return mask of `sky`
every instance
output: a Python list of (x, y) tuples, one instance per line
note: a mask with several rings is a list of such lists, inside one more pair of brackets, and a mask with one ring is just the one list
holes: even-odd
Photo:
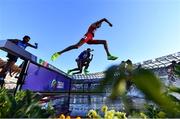
[[(155, 58), (173, 53), (180, 52), (180, 0), (0, 0), (0, 40), (11, 39), (21, 39), (25, 35), (29, 35), (31, 39), (30, 43), (34, 44), (36, 41), (39, 45), (39, 49), (35, 49), (27, 48), (28, 51), (60, 69), (65, 72), (69, 69), (75, 68), (76, 64), (75, 59), (78, 57), (79, 53), (88, 48), (94, 49), (94, 58), (89, 66), (89, 70), (91, 73), (105, 71), (110, 65), (117, 64), (124, 60), (131, 59), (133, 63), (141, 62), (146, 60)], [(96, 31), (94, 39), (98, 39), (107, 40), (108, 46), (111, 54), (120, 57), (115, 61), (108, 61), (106, 55), (105, 51), (102, 45), (91, 45), (85, 44), (78, 49), (72, 50), (61, 55), (57, 61), (52, 62), (50, 58), (52, 54), (63, 49), (68, 46), (76, 43), (83, 37), (91, 23), (101, 19), (102, 18), (107, 18), (113, 25), (113, 27), (109, 27), (107, 23), (103, 23), (101, 28)], [(0, 57), (2, 58), (6, 57), (6, 53), (0, 50)]]

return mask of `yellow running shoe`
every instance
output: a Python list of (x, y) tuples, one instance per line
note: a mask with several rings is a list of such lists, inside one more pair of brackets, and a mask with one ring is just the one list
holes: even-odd
[(109, 55), (108, 58), (108, 60), (114, 60), (118, 59), (118, 57)]
[(55, 53), (51, 56), (51, 60), (54, 61), (61, 55), (59, 53)]

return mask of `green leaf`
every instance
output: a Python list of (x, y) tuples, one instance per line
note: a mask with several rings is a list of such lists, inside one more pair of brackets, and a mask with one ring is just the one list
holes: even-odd
[(105, 73), (105, 77), (102, 81), (101, 79), (100, 86), (96, 89), (95, 90), (95, 91), (99, 91), (100, 92), (104, 90), (107, 85), (108, 84), (112, 84), (112, 83), (115, 78), (114, 74), (115, 76), (115, 72), (117, 72), (117, 70), (118, 66), (116, 65), (112, 65), (114, 66), (109, 67)]
[(163, 93), (162, 91), (164, 87), (163, 86), (160, 81), (160, 79), (156, 77), (157, 76), (150, 71), (151, 70), (142, 69), (138, 69), (133, 72), (133, 81), (137, 87), (138, 88), (145, 94), (145, 96), (153, 101), (161, 107), (163, 107), (166, 111), (171, 113), (172, 115), (173, 116), (178, 115), (179, 110), (180, 109), (178, 104), (178, 106), (176, 105), (175, 104), (168, 96), (163, 95)]

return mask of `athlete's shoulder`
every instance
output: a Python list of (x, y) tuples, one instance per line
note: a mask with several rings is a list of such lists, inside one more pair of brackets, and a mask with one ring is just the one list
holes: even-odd
[(91, 24), (90, 27), (96, 27), (97, 26), (97, 22), (95, 22)]

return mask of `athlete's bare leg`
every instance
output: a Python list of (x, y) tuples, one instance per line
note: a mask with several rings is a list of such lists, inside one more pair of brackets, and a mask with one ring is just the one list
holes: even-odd
[(61, 51), (60, 51), (57, 53), (61, 54), (68, 51), (75, 49), (77, 49), (84, 44), (83, 39), (84, 41), (83, 37), (78, 43), (70, 46)]
[(66, 48), (61, 51), (57, 52), (52, 55), (51, 60), (53, 61), (59, 57), (59, 55), (60, 55), (65, 52), (75, 49), (77, 49), (85, 43), (84, 40), (84, 38), (81, 38), (83, 39), (79, 39), (81, 40), (76, 44), (70, 46)]
[(106, 40), (90, 40), (86, 43), (91, 45), (92, 44), (102, 44), (103, 45), (107, 55), (109, 61), (110, 60), (115, 60), (119, 57), (112, 56), (109, 51), (108, 47), (107, 42)]
[(75, 74), (82, 73), (82, 70), (83, 66), (81, 61), (77, 61), (77, 64), (78, 68), (73, 68), (75, 69), (68, 70), (67, 74), (69, 74), (74, 71), (79, 71), (72, 74)]
[(107, 56), (110, 56), (110, 53), (108, 49), (107, 41), (105, 40), (90, 40), (86, 43), (91, 45), (92, 44), (102, 44), (103, 45), (106, 52)]

